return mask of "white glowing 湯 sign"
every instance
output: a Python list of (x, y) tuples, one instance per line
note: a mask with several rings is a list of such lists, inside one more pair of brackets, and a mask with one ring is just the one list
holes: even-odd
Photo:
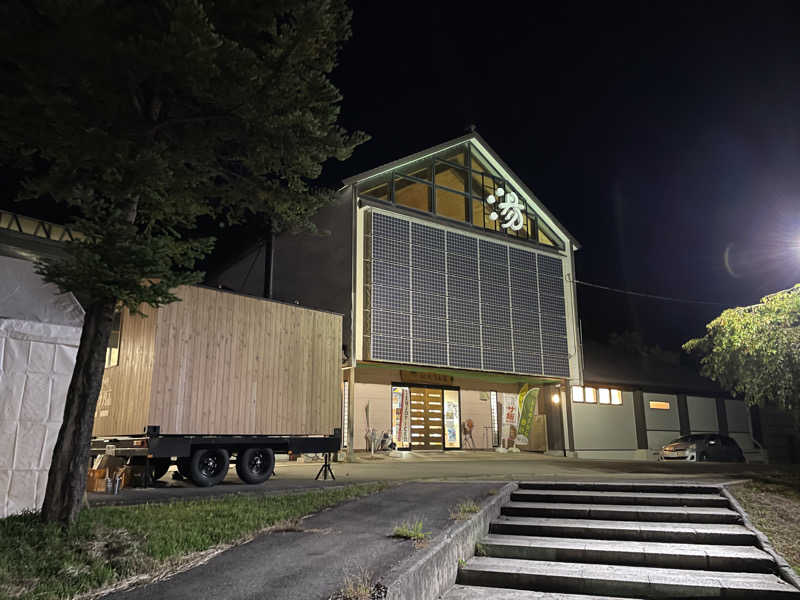
[(497, 207), (500, 211), (500, 214), (494, 211), (489, 215), (491, 220), (497, 220), (501, 215), (504, 219), (500, 226), (507, 229), (509, 228), (515, 231), (521, 230), (524, 224), (523, 210), (525, 206), (515, 192), (511, 191), (507, 193), (503, 188), (497, 188), (494, 194), (490, 194), (486, 199), (487, 203), (492, 205), (499, 201)]

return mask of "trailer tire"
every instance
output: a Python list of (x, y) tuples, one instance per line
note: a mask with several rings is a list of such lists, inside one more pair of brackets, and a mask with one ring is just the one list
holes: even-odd
[(193, 452), (190, 461), (190, 477), (195, 484), (200, 487), (210, 487), (219, 483), (224, 479), (228, 472), (229, 462), (229, 452), (223, 448), (209, 448), (207, 449), (198, 449)]
[(270, 478), (274, 471), (275, 459), (273, 450), (269, 448), (248, 448), (238, 452), (236, 463), (236, 468), (237, 474), (242, 481), (249, 484), (260, 484)]

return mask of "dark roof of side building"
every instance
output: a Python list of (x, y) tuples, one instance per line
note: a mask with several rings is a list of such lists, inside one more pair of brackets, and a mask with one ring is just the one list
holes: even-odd
[(588, 384), (593, 383), (635, 387), (648, 391), (659, 391), (675, 393), (693, 393), (705, 395), (720, 395), (724, 394), (717, 384), (699, 374), (692, 366), (672, 364), (656, 360), (636, 354), (624, 352), (610, 346), (586, 340), (583, 346), (584, 370), (584, 381)]

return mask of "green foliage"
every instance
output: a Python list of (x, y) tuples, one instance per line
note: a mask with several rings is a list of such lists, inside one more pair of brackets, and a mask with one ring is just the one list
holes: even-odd
[(292, 494), (263, 496), (233, 495), (215, 499), (158, 504), (96, 508), (82, 511), (77, 521), (68, 528), (41, 522), (36, 514), (31, 513), (0, 519), (0, 598), (13, 597), (49, 599), (64, 598), (109, 585), (132, 575), (155, 573), (180, 564), (188, 555), (221, 545), (242, 542), (270, 526), (316, 512), (344, 501), (372, 494), (386, 488), (384, 483), (370, 483)]
[(410, 521), (404, 521), (396, 525), (393, 529), (392, 536), (412, 540), (418, 545), (422, 544), (429, 535), (430, 537), (430, 532), (423, 532), (423, 520)]
[(775, 402), (794, 417), (796, 427), (800, 427), (800, 321), (800, 283), (791, 288), (765, 297), (756, 305), (725, 310), (722, 314), (707, 325), (707, 334), (702, 338), (690, 340), (683, 346), (684, 350), (699, 357), (702, 374), (716, 381), (725, 389), (751, 404), (762, 404), (766, 401)]
[(474, 500), (470, 499), (466, 499), (453, 506), (450, 510), (449, 517), (453, 520), (464, 520), (469, 519), (473, 515), (479, 512), (480, 508)]
[(186, 0), (13, 0), (0, 6), (0, 18), (9, 25), (0, 34), (0, 162), (24, 173), (20, 200), (48, 198), (64, 206), (74, 218), (74, 228), (85, 236), (67, 245), (69, 258), (40, 265), (45, 278), (91, 302), (121, 301), (134, 310), (142, 301), (155, 306), (175, 300), (169, 289), (200, 279), (194, 264), (213, 247), (213, 236), (196, 234), (198, 226), (210, 232), (248, 219), (275, 231), (311, 228), (310, 217), (331, 199), (333, 192), (311, 185), (329, 158), (345, 159), (367, 137), (361, 133), (349, 134), (337, 125), (341, 95), (328, 79), (341, 45), (350, 35), (350, 13), (343, 0), (291, 0), (287, 2)]

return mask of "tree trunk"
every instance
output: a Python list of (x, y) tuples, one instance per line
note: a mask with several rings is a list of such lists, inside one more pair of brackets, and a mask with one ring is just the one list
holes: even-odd
[(106, 351), (115, 309), (115, 302), (99, 302), (89, 306), (86, 312), (76, 363), (67, 395), (63, 421), (53, 453), (41, 516), (44, 522), (60, 522), (66, 526), (75, 521), (80, 510), (87, 481), (90, 445), (96, 406), (103, 378)]

